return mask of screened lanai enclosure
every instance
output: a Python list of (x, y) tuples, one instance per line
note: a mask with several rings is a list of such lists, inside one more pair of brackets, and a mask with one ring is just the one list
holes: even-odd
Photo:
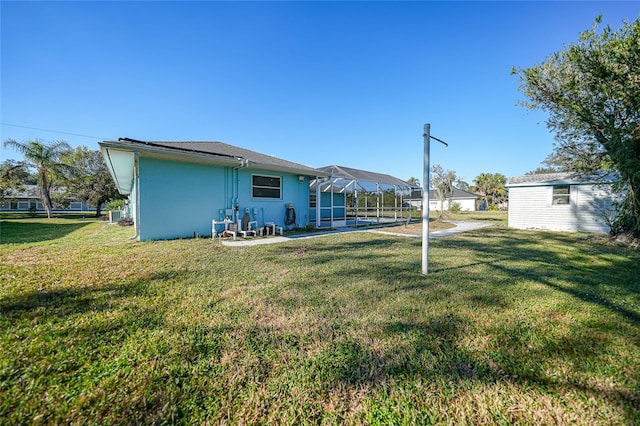
[(317, 178), (310, 181), (310, 223), (315, 224), (316, 228), (327, 227), (340, 227), (378, 224), (403, 221), (408, 221), (411, 216), (411, 204), (409, 203), (411, 187), (409, 183), (389, 175), (340, 166), (332, 165), (318, 169), (330, 175), (328, 178)]

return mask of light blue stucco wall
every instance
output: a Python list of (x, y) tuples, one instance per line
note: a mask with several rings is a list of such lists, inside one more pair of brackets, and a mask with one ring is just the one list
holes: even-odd
[[(139, 189), (140, 203), (139, 222), (140, 240), (149, 240), (193, 237), (195, 233), (202, 236), (211, 236), (211, 219), (223, 220), (226, 209), (233, 209), (238, 205), (238, 217), (242, 217), (247, 207), (250, 211), (251, 220), (256, 220), (261, 227), (266, 222), (274, 222), (279, 226), (284, 226), (286, 204), (293, 204), (296, 212), (296, 226), (303, 227), (309, 223), (309, 182), (306, 176), (302, 182), (297, 175), (276, 172), (255, 170), (247, 168), (237, 169), (221, 166), (144, 157), (139, 158)], [(282, 199), (252, 198), (252, 174), (271, 176), (278, 176), (282, 178)]]
[(148, 240), (193, 237), (195, 232), (200, 235), (210, 235), (213, 212), (224, 203), (224, 168), (203, 164), (148, 158), (140, 156), (139, 163), (140, 240)]
[[(280, 226), (285, 228), (285, 204), (293, 204), (296, 215), (296, 227), (305, 227), (309, 222), (309, 181), (307, 177), (300, 181), (299, 176), (284, 173), (243, 168), (238, 170), (234, 178), (237, 188), (237, 203), (239, 207), (240, 217), (244, 214), (245, 208), (249, 208), (251, 220), (256, 220), (260, 226), (265, 222), (273, 222)], [(256, 198), (252, 197), (252, 176), (255, 174), (266, 176), (276, 176), (281, 178), (282, 185), (281, 198), (277, 199)], [(235, 205), (236, 200), (231, 200), (231, 204)]]

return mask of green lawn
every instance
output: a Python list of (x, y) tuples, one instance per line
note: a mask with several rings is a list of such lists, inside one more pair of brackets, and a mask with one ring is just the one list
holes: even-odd
[(604, 239), (585, 235), (511, 230), (498, 217), (496, 226), (450, 238), (431, 240), (430, 276), (420, 275), (420, 239), (356, 232), (254, 247), (227, 247), (209, 238), (141, 243), (129, 240), (133, 228), (68, 219), (4, 220), (0, 224), (0, 424), (382, 424), (640, 424), (640, 251), (605, 243)]

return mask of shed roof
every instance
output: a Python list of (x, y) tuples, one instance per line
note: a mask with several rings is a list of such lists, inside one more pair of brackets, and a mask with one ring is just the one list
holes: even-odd
[(527, 186), (545, 186), (567, 184), (603, 184), (612, 183), (618, 180), (617, 176), (614, 172), (608, 171), (600, 171), (592, 173), (569, 172), (563, 173), (557, 173), (535, 174), (520, 176), (510, 177), (507, 182), (506, 187)]
[(410, 188), (412, 186), (405, 181), (390, 175), (352, 168), (336, 165), (329, 166), (321, 167), (317, 169), (328, 174), (332, 177), (339, 177), (354, 180), (371, 182), (381, 184), (386, 184)]

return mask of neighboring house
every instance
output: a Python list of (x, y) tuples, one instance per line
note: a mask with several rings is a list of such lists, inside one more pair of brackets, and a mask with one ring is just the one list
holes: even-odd
[[(454, 188), (451, 194), (445, 198), (443, 208), (445, 210), (449, 210), (452, 204), (457, 203), (460, 207), (461, 211), (475, 211), (477, 202), (481, 197), (480, 195), (467, 191), (456, 188)], [(411, 198), (410, 202), (412, 206), (421, 208), (423, 195), (422, 188), (412, 188), (411, 193)], [(438, 211), (441, 210), (441, 205), (437, 190), (433, 189), (429, 191), (429, 198), (430, 210)]]
[(610, 231), (609, 220), (612, 216), (614, 196), (611, 186), (617, 180), (613, 173), (600, 172), (588, 175), (577, 173), (534, 174), (509, 178), (506, 185), (509, 192), (508, 226), (520, 229), (541, 229), (559, 231), (605, 233)]
[[(310, 223), (309, 204), (309, 178), (326, 177), (324, 173), (309, 167), (220, 142), (145, 142), (121, 137), (118, 141), (104, 141), (99, 144), (109, 170), (121, 194), (128, 195), (137, 237), (141, 240), (151, 240), (193, 237), (197, 235), (211, 235), (212, 220), (221, 221), (228, 218), (235, 223), (247, 214), (261, 226), (270, 221), (280, 227), (303, 227)], [(285, 223), (285, 217), (294, 223)]]
[[(46, 211), (40, 197), (40, 188), (36, 185), (22, 185), (21, 189), (17, 190), (13, 189), (9, 190), (4, 200), (0, 202), (0, 211), (9, 211), (22, 212), (34, 209), (37, 211)], [(68, 206), (60, 206), (54, 200), (53, 205), (53, 210), (59, 212), (95, 211), (95, 207), (92, 206), (83, 201), (72, 199), (68, 200)], [(52, 191), (52, 196), (56, 193), (61, 194), (64, 192), (64, 188), (58, 188)]]

